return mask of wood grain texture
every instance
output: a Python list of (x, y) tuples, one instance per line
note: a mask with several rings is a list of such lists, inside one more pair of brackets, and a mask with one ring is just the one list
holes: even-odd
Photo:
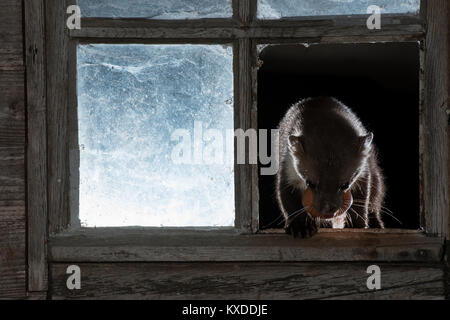
[(381, 289), (377, 291), (367, 289), (366, 282), (369, 275), (365, 272), (370, 264), (364, 263), (349, 264), (345, 263), (223, 263), (219, 264), (209, 263), (189, 263), (167, 264), (161, 263), (125, 264), (78, 264), (81, 270), (81, 290), (68, 290), (66, 285), (67, 277), (66, 270), (69, 264), (51, 264), (51, 270), (53, 282), (51, 299), (258, 299), (400, 299), (444, 299), (443, 271), (441, 265), (401, 264), (379, 264), (381, 271)]
[(25, 147), (25, 119), (24, 96), (24, 75), (23, 71), (9, 71), (0, 71), (0, 142), (0, 147)]
[(25, 139), (24, 72), (22, 36), (22, 2), (18, 0), (1, 0), (0, 5), (0, 137), (0, 299), (7, 298), (22, 298), (26, 296), (25, 217)]
[(68, 201), (69, 181), (69, 154), (67, 128), (68, 107), (69, 101), (68, 94), (69, 86), (68, 82), (70, 78), (68, 70), (69, 43), (68, 32), (65, 25), (66, 9), (69, 0), (46, 0), (46, 30), (47, 40), (46, 44), (47, 82), (47, 104), (48, 164), (48, 201), (49, 233), (55, 233), (65, 229), (69, 223)]
[(19, 0), (2, 0), (0, 3), (0, 71), (23, 71), (24, 69), (23, 51), (22, 44), (23, 39), (22, 24), (22, 2)]
[(231, 40), (245, 38), (278, 39), (295, 39), (305, 41), (334, 41), (338, 42), (342, 39), (351, 38), (357, 42), (365, 42), (371, 39), (376, 42), (376, 38), (409, 41), (423, 38), (424, 34), (423, 22), (420, 17), (408, 15), (383, 15), (383, 27), (379, 30), (368, 30), (366, 26), (367, 16), (333, 16), (313, 19), (309, 18), (290, 20), (257, 20), (253, 21), (254, 11), (251, 7), (251, 1), (243, 1), (239, 5), (239, 20), (234, 19), (215, 21), (202, 20), (192, 21), (150, 21), (146, 19), (82, 19), (82, 28), (78, 30), (70, 30), (70, 36), (75, 38), (90, 39), (150, 39), (154, 38), (161, 39), (227, 39)]
[(448, 152), (447, 129), (448, 123), (446, 114), (448, 99), (448, 47), (447, 43), (448, 25), (447, 12), (448, 0), (427, 1), (427, 27), (423, 68), (424, 72), (423, 77), (424, 81), (423, 94), (424, 102), (421, 107), (420, 126), (420, 135), (421, 139), (420, 150), (422, 177), (421, 193), (422, 208), (425, 214), (425, 228), (428, 233), (441, 236), (448, 236), (448, 215), (449, 211), (448, 192), (448, 167)]
[(0, 298), (18, 298), (25, 297), (26, 291), (26, 282), (25, 231), (25, 181), (24, 146), (20, 147), (0, 147)]
[[(245, 39), (240, 39), (234, 42), (234, 94), (235, 98), (234, 111), (234, 117), (235, 129), (241, 129), (245, 132), (250, 129), (256, 129), (253, 125), (251, 117), (252, 98), (250, 89), (252, 85), (251, 76), (252, 61), (251, 50), (251, 40), (247, 38)], [(255, 203), (253, 198), (254, 186), (252, 176), (255, 164), (249, 164), (250, 142), (245, 139), (248, 146), (244, 151), (246, 165), (235, 163), (234, 169), (235, 173), (236, 227), (244, 231), (249, 233), (253, 231), (252, 220), (252, 214)], [(236, 9), (239, 10), (235, 16), (241, 26), (247, 27), (252, 19), (250, 11), (250, 4), (249, 0), (239, 1)], [(235, 138), (235, 153), (239, 152)]]
[(32, 292), (27, 292), (26, 300), (47, 300), (47, 291), (34, 291)]
[[(450, 198), (450, 64), (449, 62), (447, 66), (448, 72), (448, 92), (447, 113), (447, 117), (449, 126), (448, 127), (448, 155), (449, 153), (448, 160), (448, 186), (449, 200)], [(450, 59), (450, 32), (447, 32), (447, 61), (449, 61)], [(446, 234), (450, 235), (450, 207), (449, 205), (448, 220), (449, 223), (448, 228), (448, 233)], [(447, 20), (450, 21), (450, 5), (448, 5), (447, 10), (448, 14), (447, 15)]]
[(273, 234), (262, 234), (252, 235), (240, 234), (233, 230), (206, 229), (202, 230), (180, 230), (176, 228), (163, 230), (144, 228), (100, 228), (92, 229), (87, 228), (52, 237), (49, 244), (50, 250), (50, 260), (54, 262), (147, 262), (168, 261), (178, 262), (195, 261), (349, 261), (419, 261), (437, 262), (443, 259), (443, 239), (428, 237), (421, 233), (368, 233), (345, 232), (321, 233), (310, 239), (295, 239), (287, 235)]
[(24, 6), (27, 85), (28, 143), (27, 155), (28, 217), (27, 225), (28, 229), (28, 291), (47, 291), (47, 252), (46, 248), (47, 238), (47, 166), (46, 91), (45, 42), (45, 23), (44, 0), (24, 0)]
[[(235, 79), (237, 86), (235, 86), (235, 129), (241, 129), (245, 132), (250, 129), (258, 129), (252, 114), (252, 91), (247, 89), (252, 87), (252, 62), (253, 58), (252, 53), (252, 41), (247, 38), (245, 39), (239, 39), (236, 44), (237, 48), (235, 57), (236, 61), (235, 70)], [(250, 164), (249, 150), (250, 150), (248, 138), (246, 139), (245, 164), (235, 164), (235, 187), (236, 209), (236, 226), (239, 228), (248, 232), (254, 232), (257, 226), (253, 220), (254, 211), (257, 210), (258, 200), (258, 186), (255, 182), (254, 175), (257, 174), (257, 164)], [(238, 147), (235, 143), (235, 151)]]
[(239, 5), (237, 9), (238, 10), (238, 14), (240, 25), (241, 27), (245, 28), (252, 24), (253, 22), (256, 18), (256, 0), (239, 0), (238, 3)]

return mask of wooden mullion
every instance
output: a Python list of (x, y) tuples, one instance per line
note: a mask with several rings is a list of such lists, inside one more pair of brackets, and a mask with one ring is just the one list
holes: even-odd
[[(366, 26), (367, 16), (359, 14), (351, 15), (308, 16), (286, 19), (268, 20), (264, 19), (260, 20), (256, 18), (255, 5), (252, 0), (243, 0), (239, 1), (238, 13), (234, 19), (194, 19), (172, 20), (157, 20), (141, 18), (81, 18), (81, 28), (134, 28), (153, 29), (157, 28), (178, 29), (219, 28), (237, 28), (244, 27), (248, 28), (261, 26), (276, 27), (296, 27), (303, 28), (307, 27), (328, 26), (332, 28), (337, 25), (350, 25), (360, 24)], [(419, 24), (427, 18), (421, 14), (382, 14), (382, 25), (404, 25)], [(427, 11), (423, 9), (424, 14)]]
[(119, 27), (128, 28), (132, 27), (139, 28), (193, 28), (232, 27), (236, 27), (240, 25), (235, 19), (225, 18), (213, 18), (191, 19), (179, 19), (163, 20), (140, 18), (93, 18), (81, 17), (81, 27)]
[[(233, 2), (234, 13), (234, 17), (238, 22), (241, 28), (237, 30), (242, 36), (235, 42), (234, 59), (234, 69), (235, 79), (234, 83), (235, 103), (235, 110), (234, 115), (235, 121), (235, 129), (242, 129), (245, 131), (249, 129), (256, 129), (252, 120), (252, 51), (252, 41), (246, 37), (246, 31), (253, 18), (251, 10), (251, 3), (255, 0), (241, 0)], [(255, 187), (253, 176), (253, 172), (257, 165), (247, 164), (235, 164), (235, 192), (236, 214), (235, 224), (237, 228), (246, 233), (255, 231), (255, 227), (252, 218), (255, 205), (255, 201), (254, 197)], [(246, 151), (246, 161), (248, 161), (248, 151)]]
[(89, 38), (94, 39), (99, 38), (122, 39), (169, 39), (173, 38), (180, 39), (185, 39), (187, 43), (191, 39), (200, 39), (204, 38), (219, 39), (232, 39), (244, 34), (238, 29), (230, 27), (201, 27), (193, 28), (153, 27), (87, 27), (85, 26), (78, 30), (70, 30), (70, 36), (73, 38)]
[[(245, 131), (249, 129), (256, 129), (256, 116), (252, 111), (253, 105), (252, 82), (252, 64), (253, 58), (252, 41), (248, 38), (238, 39), (237, 46), (237, 64), (235, 70), (237, 74), (237, 82), (235, 82), (235, 129), (242, 129)], [(254, 212), (257, 211), (258, 206), (257, 196), (258, 192), (257, 177), (255, 182), (255, 173), (257, 173), (257, 164), (235, 164), (235, 186), (236, 208), (236, 226), (242, 230), (248, 232), (255, 232), (257, 229), (254, 219)], [(246, 161), (249, 160), (247, 151)]]
[(28, 132), (27, 155), (27, 189), (28, 211), (27, 219), (28, 239), (28, 291), (46, 291), (48, 279), (47, 266), (47, 166), (46, 96), (45, 38), (45, 11), (44, 0), (24, 0), (25, 24), (25, 46), (27, 81), (27, 112)]
[[(257, 76), (258, 72), (257, 61), (257, 42), (254, 40), (250, 40), (250, 47), (247, 54), (248, 54), (251, 60), (250, 77), (250, 84), (249, 89), (251, 97), (250, 98), (250, 124), (253, 129), (258, 130), (259, 128), (258, 124), (257, 93)], [(251, 226), (254, 233), (259, 232), (259, 170), (258, 165), (253, 165), (249, 168), (251, 177), (252, 191)]]
[(249, 27), (249, 25), (253, 23), (256, 19), (256, 12), (257, 0), (237, 0), (239, 1), (238, 14), (240, 22), (241, 27)]
[[(82, 24), (81, 30), (70, 30), (70, 36), (74, 38), (99, 39), (185, 39), (187, 43), (192, 39), (227, 39), (231, 40), (245, 38), (292, 39), (312, 39), (333, 38), (337, 41), (350, 37), (358, 41), (358, 37), (374, 39), (380, 38), (387, 39), (392, 38), (392, 41), (416, 39), (424, 36), (423, 21), (420, 16), (400, 15), (392, 15), (383, 17), (383, 25), (381, 30), (369, 30), (366, 26), (366, 17), (356, 16), (350, 18), (339, 16), (318, 19), (287, 21), (260, 20), (253, 22), (252, 8), (248, 6), (239, 11), (241, 15), (238, 22), (230, 20), (228, 24), (221, 26), (208, 22), (196, 24), (187, 23), (178, 25), (168, 23), (160, 24), (149, 24), (145, 21), (138, 23), (133, 20), (125, 20), (121, 19), (111, 20), (104, 24), (93, 19), (90, 24)], [(250, 5), (249, 1), (240, 2), (240, 9), (245, 2)]]

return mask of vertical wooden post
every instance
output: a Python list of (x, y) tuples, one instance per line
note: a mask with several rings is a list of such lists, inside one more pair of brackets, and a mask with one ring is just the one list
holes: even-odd
[[(448, 158), (447, 163), (448, 177), (447, 175), (448, 183), (448, 197), (450, 202), (450, 62), (447, 65), (447, 75), (448, 73), (447, 81), (448, 91), (447, 89), (448, 94), (447, 107), (447, 123), (448, 121), (447, 129), (448, 135), (447, 133), (448, 145)], [(450, 30), (447, 33), (447, 61), (450, 61)], [(450, 236), (450, 205), (449, 203), (448, 218), (448, 231), (447, 236)], [(447, 21), (450, 21), (450, 5), (447, 5)], [(450, 283), (450, 273), (449, 275), (449, 285)], [(450, 25), (446, 27), (450, 29)]]
[(446, 113), (448, 108), (448, 45), (447, 41), (448, 29), (448, 18), (447, 14), (448, 0), (432, 0), (426, 2), (426, 33), (424, 63), (424, 79), (423, 96), (424, 102), (421, 107), (421, 120), (420, 127), (422, 171), (422, 199), (425, 221), (425, 228), (428, 234), (446, 237), (448, 232), (448, 214), (449, 210), (448, 191), (448, 154), (447, 131), (448, 122)]
[[(254, 56), (253, 41), (248, 37), (244, 37), (235, 41), (234, 59), (235, 99), (235, 129), (241, 128), (245, 131), (249, 129), (257, 129), (257, 120), (253, 102), (253, 64)], [(256, 232), (258, 228), (258, 203), (259, 199), (258, 184), (258, 168), (257, 164), (247, 164), (235, 164), (235, 186), (236, 208), (236, 227), (245, 232)], [(248, 28), (255, 18), (256, 6), (256, 0), (237, 0), (233, 2), (234, 18), (238, 20), (241, 28)]]
[(67, 12), (67, 0), (46, 0), (47, 47), (47, 102), (48, 156), (48, 201), (49, 233), (56, 233), (68, 226), (69, 222), (68, 202), (69, 168), (69, 156), (67, 140), (68, 110), (69, 101), (67, 100), (69, 88), (68, 81), (70, 80), (68, 67), (69, 47), (69, 40), (68, 31), (66, 26)]
[[(448, 124), (447, 128), (448, 132), (448, 154), (449, 152), (447, 165), (448, 169), (448, 188), (449, 200), (450, 198), (450, 64), (449, 62), (447, 66), (448, 78), (447, 77), (448, 84), (447, 82), (448, 88), (448, 95), (447, 110)], [(448, 38), (447, 45), (447, 61), (449, 61), (450, 59), (450, 31), (448, 32), (447, 33), (447, 40)], [(449, 203), (448, 222), (449, 222), (447, 235), (450, 236), (450, 205)], [(447, 10), (447, 21), (450, 21), (450, 5), (448, 5)], [(450, 283), (450, 274), (449, 276), (449, 285)], [(447, 27), (450, 28), (450, 26)]]
[(28, 141), (27, 148), (27, 159), (28, 225), (28, 291), (47, 291), (47, 179), (47, 146), (46, 133), (46, 79), (45, 56), (45, 12), (44, 0), (25, 0), (24, 3), (26, 60)]

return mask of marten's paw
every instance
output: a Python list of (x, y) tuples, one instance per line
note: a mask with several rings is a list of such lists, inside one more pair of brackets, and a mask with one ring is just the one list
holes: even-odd
[(299, 236), (302, 238), (307, 238), (311, 237), (318, 232), (318, 224), (315, 219), (311, 217), (308, 213), (303, 213), (293, 218), (288, 220), (285, 225), (285, 230), (287, 234), (291, 234), (294, 238)]

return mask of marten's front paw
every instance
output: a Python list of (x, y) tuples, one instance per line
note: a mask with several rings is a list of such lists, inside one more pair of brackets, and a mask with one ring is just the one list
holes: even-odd
[(300, 236), (302, 238), (307, 238), (311, 237), (318, 232), (318, 224), (315, 219), (311, 217), (308, 213), (304, 213), (306, 214), (301, 214), (293, 218), (286, 221), (285, 228), (286, 233), (290, 234), (294, 237)]

